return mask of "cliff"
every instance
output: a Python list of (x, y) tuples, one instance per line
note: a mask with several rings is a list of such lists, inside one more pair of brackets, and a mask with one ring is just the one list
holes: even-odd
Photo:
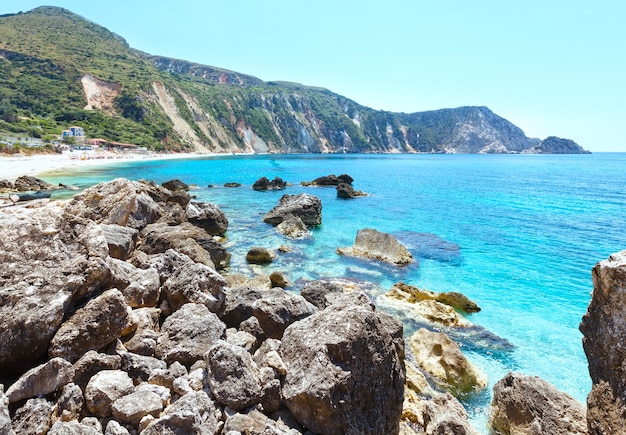
[(40, 6), (30, 12), (0, 16), (0, 130), (51, 139), (71, 123), (83, 127), (89, 137), (103, 137), (112, 141), (134, 143), (155, 149), (268, 153), (519, 153), (584, 152), (570, 140), (557, 144), (552, 139), (547, 142), (526, 137), (523, 131), (485, 107), (465, 107), (408, 114), (374, 110), (326, 89), (287, 82), (265, 82), (253, 76), (206, 65), (144, 53), (129, 47), (123, 38), (96, 24), (61, 8)]

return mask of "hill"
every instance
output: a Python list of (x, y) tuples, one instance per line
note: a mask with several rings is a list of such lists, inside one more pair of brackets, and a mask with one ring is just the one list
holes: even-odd
[[(0, 16), (0, 131), (50, 139), (71, 124), (83, 127), (89, 137), (136, 144), (158, 150), (178, 150), (206, 152), (301, 153), (395, 153), (399, 152), (484, 153), (552, 152), (554, 139), (546, 147), (541, 140), (526, 137), (523, 131), (485, 107), (465, 107), (407, 114), (374, 110), (326, 89), (287, 82), (265, 82), (255, 77), (215, 67), (144, 53), (130, 47), (124, 39), (103, 27), (64, 9), (53, 7), (40, 7), (28, 12)], [(557, 146), (556, 150), (577, 153), (586, 152), (571, 140), (567, 146)]]

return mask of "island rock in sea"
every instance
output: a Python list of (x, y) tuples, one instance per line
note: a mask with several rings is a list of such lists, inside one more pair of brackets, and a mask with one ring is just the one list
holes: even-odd
[[(278, 287), (262, 291), (251, 278), (242, 287), (232, 286), (207, 261), (197, 261), (177, 250), (186, 248), (180, 237), (177, 243), (157, 237), (156, 228), (183, 231), (198, 260), (209, 258), (196, 238), (209, 238), (203, 220), (195, 219), (198, 211), (214, 208), (191, 202), (186, 190), (173, 191), (149, 182), (118, 179), (86, 190), (70, 201), (2, 208), (0, 223), (0, 340), (0, 427), (1, 433), (44, 433), (50, 428), (50, 433), (242, 433), (292, 433), (363, 434), (397, 433), (400, 426), (405, 376), (402, 323), (378, 311), (365, 294), (358, 292), (329, 298), (325, 307), (316, 307), (300, 296)], [(133, 243), (125, 244), (123, 259), (111, 257), (107, 237), (113, 225), (132, 229)]]
[(337, 253), (341, 255), (345, 255), (361, 257), (368, 259), (374, 259), (401, 266), (407, 265), (413, 261), (413, 255), (392, 235), (380, 232), (374, 229), (367, 228), (358, 231), (354, 245), (350, 247), (343, 247), (337, 248)]

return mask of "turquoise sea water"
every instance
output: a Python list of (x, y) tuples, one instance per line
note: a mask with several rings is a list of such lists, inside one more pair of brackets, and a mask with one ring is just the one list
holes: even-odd
[[(540, 376), (583, 403), (591, 385), (578, 327), (590, 299), (592, 266), (610, 254), (626, 248), (626, 153), (601, 153), (589, 155), (546, 156), (538, 155), (444, 155), (238, 156), (183, 160), (132, 162), (105, 168), (94, 168), (41, 177), (49, 181), (86, 186), (119, 177), (152, 179), (159, 183), (176, 177), (201, 188), (192, 192), (200, 199), (217, 203), (227, 215), (230, 223), (227, 244), (233, 256), (231, 270), (251, 274), (244, 255), (253, 244), (274, 248), (286, 243), (294, 247), (292, 253), (282, 255), (268, 268), (256, 267), (255, 272), (282, 270), (294, 281), (324, 277), (349, 277), (375, 282), (383, 292), (399, 280), (437, 292), (456, 291), (463, 293), (482, 306), (482, 312), (469, 316), (469, 320), (513, 344), (511, 349), (469, 340), (460, 333), (458, 337), (466, 354), (489, 375), (490, 388), (511, 369)], [(284, 193), (294, 194), (304, 192), (319, 196), (323, 203), (323, 222), (310, 241), (290, 242), (261, 221), (264, 214), (271, 209)], [(335, 255), (335, 248), (353, 244), (357, 230), (368, 227), (394, 234), (408, 246), (420, 263), (401, 269), (379, 266)], [(354, 187), (371, 195), (351, 200), (338, 200), (334, 188), (304, 187), (298, 184), (323, 175), (346, 173), (354, 177)], [(483, 432), (490, 396), (489, 392), (464, 400), (474, 425)], [(293, 185), (280, 192), (255, 192), (250, 187), (260, 176), (280, 177)], [(243, 183), (242, 188), (221, 188), (226, 181)], [(406, 325), (407, 335), (418, 326), (410, 321)]]

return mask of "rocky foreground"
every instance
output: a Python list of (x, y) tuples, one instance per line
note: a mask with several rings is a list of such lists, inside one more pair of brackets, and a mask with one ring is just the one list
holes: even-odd
[[(7, 207), (0, 210), (0, 393), (0, 434), (379, 434), (475, 434), (457, 397), (466, 397), (487, 387), (486, 377), (464, 357), (458, 345), (445, 334), (422, 328), (405, 341), (402, 322), (380, 310), (365, 293), (342, 279), (310, 282), (296, 291), (285, 291), (286, 281), (279, 275), (250, 277), (225, 273), (231, 256), (220, 243), (229, 226), (225, 214), (214, 204), (193, 200), (181, 183), (156, 183), (119, 179), (87, 189), (69, 201)], [(625, 357), (620, 350), (626, 330), (619, 303), (626, 288), (626, 250), (594, 268), (595, 294), (582, 326), (594, 386), (587, 409), (543, 380), (512, 372), (495, 385), (490, 427), (501, 434), (623, 433), (625, 376), (619, 371)], [(436, 294), (398, 282), (378, 303), (399, 307), (433, 325), (472, 330), (461, 313), (481, 310), (460, 293)], [(289, 237), (321, 222), (320, 200), (307, 194), (287, 196), (264, 219)], [(350, 254), (402, 264), (393, 258), (409, 258), (387, 236), (373, 231), (373, 239), (358, 238)], [(393, 249), (388, 252), (363, 252), (370, 242), (383, 238)]]

